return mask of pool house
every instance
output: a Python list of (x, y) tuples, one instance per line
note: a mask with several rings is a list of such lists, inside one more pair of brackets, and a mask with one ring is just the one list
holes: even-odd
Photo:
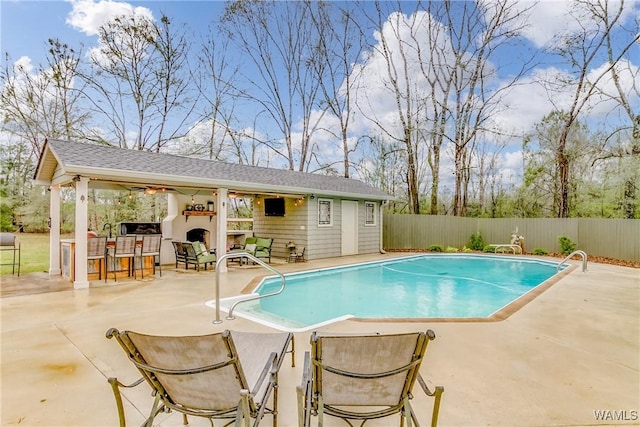
[[(273, 239), (271, 257), (287, 258), (292, 250), (305, 248), (305, 258), (310, 260), (340, 256), (380, 253), (382, 238), (382, 205), (392, 197), (370, 185), (354, 179), (230, 163), (71, 141), (48, 139), (44, 145), (34, 177), (36, 184), (47, 186), (50, 194), (50, 275), (62, 274), (60, 223), (61, 187), (75, 187), (75, 227), (73, 259), (73, 288), (85, 288), (89, 286), (87, 267), (88, 189), (104, 189), (151, 194), (167, 194), (167, 216), (158, 221), (162, 236), (161, 264), (172, 264), (175, 260), (171, 241), (199, 240), (220, 253), (220, 248), (227, 249), (234, 244), (241, 244), (248, 235)], [(229, 198), (244, 197), (253, 199), (253, 229), (247, 232), (229, 229), (228, 207)], [(128, 224), (121, 224), (116, 232), (126, 234), (132, 232)], [(134, 221), (130, 225), (134, 227), (155, 225)], [(225, 271), (227, 266), (221, 265), (220, 272)]]

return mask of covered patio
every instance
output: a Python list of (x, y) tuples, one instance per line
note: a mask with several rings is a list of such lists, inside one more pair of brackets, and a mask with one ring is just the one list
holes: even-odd
[[(88, 188), (117, 190), (127, 192), (163, 193), (167, 195), (168, 215), (162, 219), (162, 264), (170, 264), (174, 262), (171, 240), (187, 240), (189, 227), (208, 237), (207, 247), (219, 249), (228, 247), (228, 197), (243, 194), (256, 198), (259, 204), (271, 197), (288, 199), (291, 212), (286, 221), (261, 217), (260, 225), (262, 231), (280, 233), (274, 240), (280, 239), (278, 249), (284, 251), (284, 242), (296, 235), (307, 248), (307, 257), (328, 257), (343, 254), (379, 253), (381, 239), (382, 217), (380, 207), (390, 196), (361, 181), (338, 177), (235, 164), (68, 141), (47, 140), (35, 172), (35, 183), (48, 187), (50, 198), (50, 245), (49, 274), (54, 276), (62, 274), (60, 224), (60, 189), (66, 186), (75, 188), (75, 234), (73, 240), (73, 286), (77, 289), (90, 287), (87, 263)], [(320, 197), (324, 197), (328, 207), (340, 202), (356, 208), (351, 218), (356, 221), (353, 225), (343, 222), (343, 228), (356, 233), (340, 239), (340, 230), (331, 217), (330, 228), (318, 228), (316, 220)], [(367, 224), (358, 211), (358, 204), (362, 204), (367, 210)], [(203, 210), (193, 211), (185, 209), (188, 204), (202, 205)], [(317, 238), (325, 235), (331, 230), (336, 239)], [(340, 210), (336, 205), (329, 213), (336, 216)], [(221, 265), (221, 272), (226, 271), (226, 265)], [(254, 215), (260, 211), (254, 208)]]

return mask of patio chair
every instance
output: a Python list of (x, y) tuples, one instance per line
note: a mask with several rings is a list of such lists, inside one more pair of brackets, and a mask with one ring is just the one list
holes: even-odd
[(107, 280), (107, 236), (101, 237), (87, 237), (87, 260), (91, 262), (98, 260), (98, 280), (102, 280), (102, 266), (104, 263), (105, 271), (105, 283)]
[(1, 265), (12, 265), (12, 274), (15, 274), (16, 267), (17, 265), (18, 276), (20, 276), (20, 259), (21, 251), (20, 244), (19, 240), (15, 234), (6, 232), (0, 232), (0, 251), (5, 252), (11, 252), (11, 262), (2, 263)]
[(268, 259), (268, 263), (271, 263), (271, 248), (273, 239), (269, 238), (253, 237), (247, 237), (245, 240), (244, 250), (250, 254), (257, 258), (264, 258)]
[(137, 239), (136, 235), (118, 235), (116, 238), (114, 247), (108, 247), (108, 255), (112, 260), (112, 270), (114, 274), (114, 280), (117, 281), (116, 260), (122, 260), (127, 259), (128, 263), (127, 262), (128, 275), (131, 276), (131, 269), (133, 271), (134, 278), (137, 278), (134, 260), (136, 255), (136, 243)]
[(185, 266), (188, 271), (189, 267), (189, 264), (194, 264), (197, 271), (200, 271), (200, 265), (203, 264), (206, 271), (207, 269), (207, 264), (214, 265), (217, 259), (216, 255), (210, 253), (206, 251), (206, 247), (203, 249), (200, 242), (183, 242), (182, 245), (185, 251)]
[(429, 341), (435, 338), (434, 331), (397, 334), (345, 335), (323, 335), (314, 331), (311, 337), (311, 354), (305, 353), (302, 384), (298, 387), (298, 418), (300, 427), (311, 425), (311, 415), (318, 416), (318, 426), (322, 426), (324, 414), (340, 418), (352, 426), (350, 420), (362, 420), (362, 425), (367, 420), (381, 418), (400, 413), (400, 426), (420, 425), (409, 401), (413, 398), (413, 387), (416, 380), (427, 395), (435, 398), (430, 426), (436, 426), (441, 396), (444, 389), (438, 386), (433, 392), (428, 388), (419, 371)]
[(186, 252), (181, 241), (172, 241), (175, 253), (176, 262), (175, 266), (177, 270), (179, 262), (185, 263), (185, 268), (187, 267), (186, 262)]
[[(286, 352), (291, 352), (293, 361), (293, 335), (289, 333), (246, 333), (226, 331), (202, 336), (152, 336), (129, 331), (121, 332), (114, 328), (107, 330), (106, 338), (115, 338), (143, 377), (130, 385), (125, 385), (116, 378), (108, 378), (114, 393), (121, 427), (125, 427), (125, 415), (120, 388), (134, 387), (145, 381), (150, 386), (155, 397), (149, 416), (143, 425), (150, 427), (158, 414), (172, 410), (183, 414), (183, 421), (186, 426), (188, 415), (208, 418), (212, 426), (214, 419), (235, 420), (237, 426), (249, 427), (252, 418), (256, 427), (266, 413), (273, 415), (273, 426), (277, 427), (278, 383), (278, 374)], [(271, 406), (267, 406), (272, 395)]]
[(298, 248), (290, 253), (288, 258), (288, 262), (305, 262), (305, 252), (306, 248), (304, 246), (300, 248)]
[[(161, 246), (162, 238), (162, 234), (146, 234), (142, 236), (142, 242), (141, 247), (137, 248), (138, 256), (140, 259), (141, 275), (144, 279), (144, 258), (148, 257), (152, 257), (153, 270), (153, 274), (155, 275), (156, 267), (156, 257), (160, 257)], [(162, 272), (161, 263), (158, 263), (161, 278)]]

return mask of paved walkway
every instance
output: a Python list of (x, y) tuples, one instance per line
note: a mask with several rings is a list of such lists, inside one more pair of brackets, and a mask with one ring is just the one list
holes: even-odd
[[(434, 329), (438, 337), (430, 347), (421, 371), (429, 383), (445, 386), (439, 426), (553, 426), (638, 425), (640, 386), (640, 270), (591, 263), (586, 274), (577, 268), (505, 321), (476, 323), (388, 323), (344, 321), (322, 329), (343, 332), (385, 332)], [(203, 304), (214, 297), (214, 273), (164, 269), (162, 278), (99, 283), (86, 290), (74, 290), (64, 281), (53, 286), (46, 274), (24, 275), (20, 278), (26, 293), (3, 293), (1, 301), (0, 426), (117, 426), (115, 404), (106, 377), (116, 376), (126, 383), (137, 379), (137, 373), (116, 343), (104, 337), (110, 326), (153, 334), (200, 334), (230, 329), (245, 331), (268, 331), (265, 327), (240, 318), (213, 325), (214, 312)], [(283, 365), (280, 378), (280, 426), (291, 427), (297, 424), (295, 388), (300, 381), (303, 352), (309, 348), (309, 333), (296, 335), (296, 368)], [(260, 267), (244, 266), (222, 274), (222, 297), (236, 294), (256, 276), (265, 272)], [(129, 425), (140, 425), (152, 403), (147, 388), (141, 387), (126, 393), (126, 408)], [(302, 268), (316, 268), (378, 257), (354, 257), (280, 266), (284, 272)], [(428, 423), (432, 403), (418, 394), (414, 404)], [(181, 425), (181, 418), (175, 415), (158, 418), (161, 426)], [(39, 287), (38, 282), (47, 283), (47, 289), (67, 289), (54, 292), (28, 294), (27, 289)], [(366, 424), (372, 426), (397, 425), (397, 417)], [(345, 426), (341, 421), (328, 418), (327, 426)], [(596, 420), (595, 411), (605, 411), (606, 421)], [(209, 425), (207, 421), (190, 418), (192, 425)], [(14, 279), (2, 276), (2, 289)], [(271, 419), (264, 419), (263, 425), (271, 425)]]

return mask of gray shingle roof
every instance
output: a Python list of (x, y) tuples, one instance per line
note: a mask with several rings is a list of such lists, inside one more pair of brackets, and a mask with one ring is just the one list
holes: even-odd
[[(149, 185), (162, 185), (175, 186), (186, 185), (206, 188), (225, 187), (238, 191), (255, 192), (263, 191), (295, 194), (300, 193), (366, 198), (377, 200), (391, 199), (389, 195), (363, 182), (353, 179), (269, 168), (250, 166), (167, 154), (133, 150), (71, 141), (55, 140), (48, 140), (44, 147), (36, 172), (35, 179), (42, 183), (52, 181), (56, 166), (66, 176), (80, 175), (123, 182), (143, 182)], [(56, 161), (53, 167), (53, 157)]]

